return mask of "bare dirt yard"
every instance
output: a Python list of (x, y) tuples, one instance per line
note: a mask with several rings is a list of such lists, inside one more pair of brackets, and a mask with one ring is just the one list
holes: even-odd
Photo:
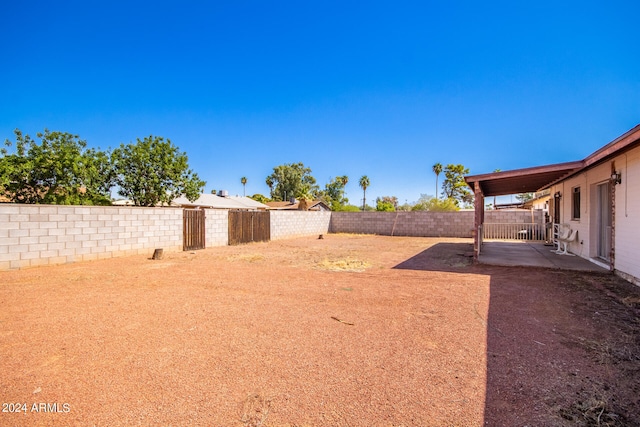
[(0, 425), (115, 425), (302, 426), (640, 426), (640, 289), (612, 275), (525, 268), (512, 268), (471, 265), (471, 240), (341, 235), (325, 235), (323, 240), (313, 237), (179, 253), (167, 253), (161, 261), (139, 256), (0, 273)]

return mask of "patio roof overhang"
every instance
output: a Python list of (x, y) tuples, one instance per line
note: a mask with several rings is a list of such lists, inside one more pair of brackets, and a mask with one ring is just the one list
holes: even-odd
[(640, 125), (638, 125), (582, 160), (578, 161), (491, 173), (486, 174), (465, 176), (465, 180), (475, 193), (477, 184), (483, 196), (495, 196), (526, 193), (540, 191), (583, 170), (594, 166), (635, 147), (640, 145)]
[(584, 161), (576, 161), (564, 163), (499, 172), (495, 172), (486, 174), (465, 176), (465, 180), (473, 191), (478, 183), (484, 196), (496, 196), (534, 192), (541, 190), (553, 182), (566, 176), (570, 175), (583, 167)]
[(584, 160), (508, 171), (466, 176), (465, 180), (474, 192), (475, 217), (474, 226), (474, 257), (476, 260), (480, 249), (479, 231), (484, 221), (484, 198), (488, 196), (495, 196), (535, 192), (546, 189), (559, 182), (585, 170), (607, 161), (640, 145), (640, 124), (636, 126), (600, 149), (588, 156)]

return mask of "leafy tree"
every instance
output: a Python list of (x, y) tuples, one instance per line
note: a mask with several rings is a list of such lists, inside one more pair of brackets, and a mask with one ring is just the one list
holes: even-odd
[(151, 135), (142, 140), (138, 138), (136, 143), (123, 144), (113, 151), (112, 158), (116, 173), (116, 182), (119, 187), (119, 194), (132, 200), (136, 206), (155, 206), (163, 203), (167, 204), (180, 195), (184, 195), (188, 200), (193, 201), (197, 199), (205, 184), (189, 167), (187, 154), (181, 151), (167, 139)]
[(441, 163), (437, 163), (433, 165), (432, 169), (436, 176), (436, 200), (438, 197), (437, 198), (438, 191), (438, 178), (443, 169), (443, 167)]
[(301, 163), (295, 163), (280, 165), (273, 168), (273, 173), (266, 178), (266, 182), (270, 189), (270, 196), (273, 201), (283, 201), (291, 197), (301, 197), (301, 196), (313, 198), (318, 194), (319, 188), (316, 184), (316, 180), (311, 174), (311, 169), (306, 167)]
[(345, 187), (348, 181), (348, 177), (346, 176), (339, 176), (333, 179), (325, 185), (325, 189), (320, 195), (324, 202), (331, 206), (331, 208), (334, 212), (340, 210), (340, 207), (348, 204), (348, 199), (344, 197)]
[(396, 211), (398, 203), (397, 197), (393, 196), (384, 196), (376, 199), (376, 211)]
[(453, 164), (449, 164), (444, 168), (445, 179), (442, 185), (443, 191), (442, 195), (446, 198), (455, 200), (455, 201), (458, 206), (462, 203), (467, 205), (473, 200), (473, 196), (463, 176), (469, 173), (469, 169), (460, 164), (455, 165)]
[(243, 176), (241, 179), (241, 182), (243, 186), (243, 196), (247, 197), (246, 196), (246, 188), (247, 178)]
[(359, 184), (363, 191), (363, 204), (362, 211), (366, 210), (366, 189), (370, 186), (370, 182), (369, 178), (365, 175), (364, 175), (359, 179)]
[(532, 200), (534, 197), (534, 193), (524, 193), (516, 195), (516, 199), (521, 202), (526, 202)]
[(87, 149), (86, 141), (79, 139), (78, 135), (57, 131), (51, 132), (47, 129), (37, 134), (38, 142), (17, 129), (13, 132), (16, 137), (14, 153), (10, 153), (8, 149), (15, 144), (8, 140), (5, 141), (5, 148), (0, 149), (0, 192), (4, 193), (13, 203), (29, 203), (105, 205), (110, 204), (110, 189), (113, 185), (113, 171), (108, 154), (97, 149)]
[(459, 208), (455, 201), (455, 200), (447, 198), (448, 199), (438, 199), (432, 196), (428, 195), (422, 194), (420, 198), (416, 204), (412, 207), (412, 211), (433, 211), (438, 212), (455, 211), (459, 210)]
[(250, 198), (258, 202), (262, 203), (266, 203), (272, 201), (269, 198), (261, 194), (255, 194), (251, 196), (250, 197)]
[(353, 205), (348, 204), (346, 205), (341, 206), (335, 211), (350, 212), (359, 212), (361, 211), (361, 207), (360, 207)]

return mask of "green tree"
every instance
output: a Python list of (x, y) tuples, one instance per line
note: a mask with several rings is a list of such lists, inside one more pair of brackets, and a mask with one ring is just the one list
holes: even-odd
[(445, 178), (442, 185), (443, 191), (442, 195), (446, 198), (455, 200), (459, 207), (461, 203), (467, 205), (473, 201), (473, 196), (463, 176), (469, 173), (469, 169), (460, 164), (455, 165), (453, 164), (448, 164), (444, 170)]
[(181, 151), (167, 139), (151, 135), (142, 140), (138, 138), (136, 143), (123, 144), (113, 151), (112, 158), (116, 173), (116, 182), (119, 187), (119, 194), (132, 200), (136, 206), (155, 206), (161, 204), (168, 204), (177, 197), (183, 195), (190, 201), (197, 200), (205, 184), (189, 167), (187, 154)]
[(385, 196), (381, 198), (379, 196), (376, 200), (376, 211), (396, 211), (397, 203), (397, 198), (394, 196)]
[(298, 197), (303, 196), (313, 198), (318, 194), (319, 188), (316, 184), (316, 180), (311, 174), (311, 168), (305, 167), (303, 163), (295, 163), (280, 165), (273, 168), (273, 173), (266, 178), (266, 182), (270, 189), (270, 196), (273, 201), (283, 201), (293, 197)]
[(517, 195), (516, 194), (516, 199), (521, 202), (526, 202), (531, 200), (535, 197), (534, 193), (522, 193)]
[(258, 194), (258, 193), (251, 196), (249, 197), (252, 199), (258, 202), (262, 203), (266, 203), (271, 201), (272, 200), (262, 194)]
[(432, 169), (436, 176), (436, 199), (438, 198), (437, 193), (438, 195), (438, 178), (443, 169), (443, 167), (441, 163), (437, 163), (433, 165)]
[(325, 185), (325, 188), (320, 195), (324, 202), (331, 206), (332, 211), (339, 211), (342, 206), (348, 204), (348, 198), (344, 197), (345, 187), (348, 182), (348, 177), (346, 176), (339, 176), (330, 180), (330, 182)]
[[(110, 204), (110, 189), (113, 185), (113, 171), (108, 154), (97, 149), (87, 149), (86, 141), (79, 139), (78, 135), (57, 131), (51, 132), (47, 129), (37, 135), (39, 142), (17, 129), (14, 132), (16, 139), (15, 144), (6, 139), (4, 148), (0, 149), (0, 191), (14, 203), (28, 203), (106, 205)], [(10, 153), (9, 148), (15, 145), (15, 151)]]
[(455, 211), (459, 210), (459, 208), (455, 201), (455, 200), (447, 198), (448, 199), (438, 199), (432, 196), (428, 195), (422, 194), (420, 198), (416, 204), (412, 207), (411, 211), (433, 211), (438, 212)]
[(337, 211), (348, 212), (360, 212), (362, 208), (354, 205), (347, 204), (347, 205), (340, 206), (337, 210)]
[(362, 188), (363, 192), (363, 204), (362, 211), (366, 210), (366, 191), (370, 184), (370, 182), (369, 178), (365, 175), (364, 175), (360, 178), (359, 182), (359, 186)]
[(246, 196), (246, 188), (247, 178), (243, 176), (242, 178), (241, 176), (241, 183), (243, 186), (243, 196), (247, 197)]

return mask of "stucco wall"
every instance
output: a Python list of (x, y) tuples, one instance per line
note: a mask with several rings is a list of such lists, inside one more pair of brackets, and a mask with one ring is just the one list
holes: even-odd
[(274, 211), (270, 211), (270, 226), (271, 240), (277, 240), (303, 236), (325, 234), (329, 232), (329, 225), (332, 212), (314, 211)]
[(159, 247), (169, 251), (182, 249), (182, 209), (169, 208), (102, 207), (0, 204), (0, 270), (106, 258), (128, 254), (145, 253), (154, 248)]
[[(569, 224), (571, 228), (578, 231), (578, 239), (569, 245), (569, 250), (578, 256), (606, 264), (608, 262), (598, 258), (598, 215), (597, 186), (610, 180), (612, 162), (615, 166), (615, 169), (622, 174), (622, 183), (615, 185), (615, 214), (614, 223), (615, 237), (614, 241), (615, 257), (615, 270), (628, 279), (640, 285), (640, 257), (638, 253), (637, 244), (640, 240), (640, 148), (637, 148), (606, 162), (596, 166), (574, 177), (568, 179), (552, 187), (551, 195), (560, 192), (562, 196), (560, 203), (560, 222)], [(581, 190), (580, 219), (572, 219), (572, 192), (574, 188), (579, 186)]]
[(625, 277), (640, 285), (640, 253), (638, 245), (640, 241), (640, 147), (615, 159), (616, 169), (622, 173), (622, 183), (615, 186), (615, 203), (616, 207), (615, 228), (615, 269), (633, 277)]

